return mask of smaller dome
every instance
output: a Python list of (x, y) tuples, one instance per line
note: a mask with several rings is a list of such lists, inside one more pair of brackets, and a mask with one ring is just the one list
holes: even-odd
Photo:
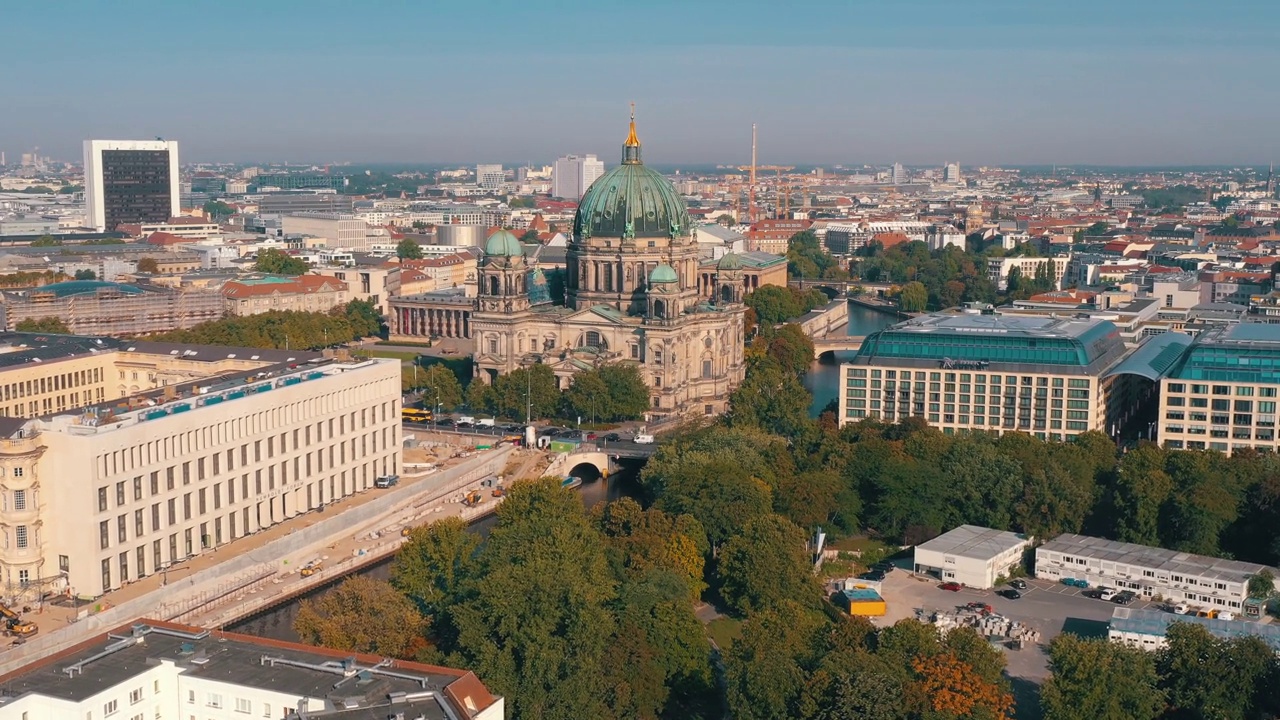
[(501, 229), (489, 237), (485, 247), (485, 254), (489, 256), (512, 257), (521, 257), (525, 254), (523, 248), (516, 236), (507, 230)]
[(651, 273), (649, 277), (650, 283), (659, 284), (675, 283), (679, 281), (676, 271), (668, 264), (663, 263), (656, 266)]
[(738, 254), (730, 252), (721, 257), (717, 265), (717, 270), (739, 270), (743, 267), (741, 258)]

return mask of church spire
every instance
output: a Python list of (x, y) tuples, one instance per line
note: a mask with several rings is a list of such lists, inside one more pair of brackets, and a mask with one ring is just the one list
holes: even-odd
[(623, 156), (622, 164), (642, 164), (640, 157), (640, 142), (637, 137), (635, 125), (635, 103), (631, 102), (631, 113), (629, 131), (628, 137), (624, 143)]

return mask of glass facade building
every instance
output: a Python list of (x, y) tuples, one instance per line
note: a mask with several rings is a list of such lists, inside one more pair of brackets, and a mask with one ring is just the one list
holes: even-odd
[(1119, 398), (1132, 398), (1127, 388), (1131, 375), (1106, 376), (1128, 353), (1116, 327), (1107, 320), (939, 313), (909, 320), (867, 337), (854, 360), (841, 368), (840, 423), (872, 419), (895, 422), (918, 416), (949, 434), (963, 429), (999, 433), (1014, 431), (1030, 433), (1047, 440), (1065, 440), (1092, 429), (1113, 433), (1127, 413)]

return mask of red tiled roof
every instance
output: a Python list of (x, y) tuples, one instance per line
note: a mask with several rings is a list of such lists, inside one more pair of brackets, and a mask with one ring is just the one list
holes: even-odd
[(229, 298), (244, 298), (277, 294), (311, 294), (319, 292), (339, 292), (347, 290), (348, 284), (330, 276), (318, 275), (303, 275), (291, 278), (292, 282), (273, 282), (254, 284), (237, 281), (229, 281), (222, 286), (222, 294)]
[(147, 237), (146, 242), (153, 245), (158, 245), (165, 246), (183, 243), (192, 241), (190, 239), (177, 236), (167, 232), (157, 231), (152, 233)]
[(879, 242), (883, 248), (887, 249), (896, 245), (909, 242), (910, 238), (903, 233), (895, 232), (875, 234), (871, 239), (874, 242)]

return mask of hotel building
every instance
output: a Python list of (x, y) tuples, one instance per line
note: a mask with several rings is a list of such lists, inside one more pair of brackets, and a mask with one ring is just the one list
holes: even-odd
[(1115, 326), (1107, 320), (939, 313), (912, 319), (868, 336), (853, 361), (842, 366), (839, 393), (841, 425), (868, 418), (891, 422), (919, 416), (948, 434), (961, 430), (1032, 433), (1044, 440), (1067, 440), (1082, 432), (1096, 430), (1112, 434), (1127, 420), (1142, 386), (1129, 374), (1112, 373), (1128, 352)]
[(87, 209), (87, 224), (100, 232), (115, 231), (120, 224), (144, 224), (163, 223), (180, 214), (180, 195), (178, 145), (176, 141), (85, 140), (84, 145), (85, 193)]
[(0, 338), (0, 393), (6, 418), (0, 419), (0, 594), (11, 601), (30, 601), (42, 593), (67, 592), (92, 598), (183, 560), (373, 486), (376, 476), (398, 473), (400, 453), (400, 370), (398, 362), (325, 356), (315, 353), (120, 341), (108, 338), (7, 334)]

